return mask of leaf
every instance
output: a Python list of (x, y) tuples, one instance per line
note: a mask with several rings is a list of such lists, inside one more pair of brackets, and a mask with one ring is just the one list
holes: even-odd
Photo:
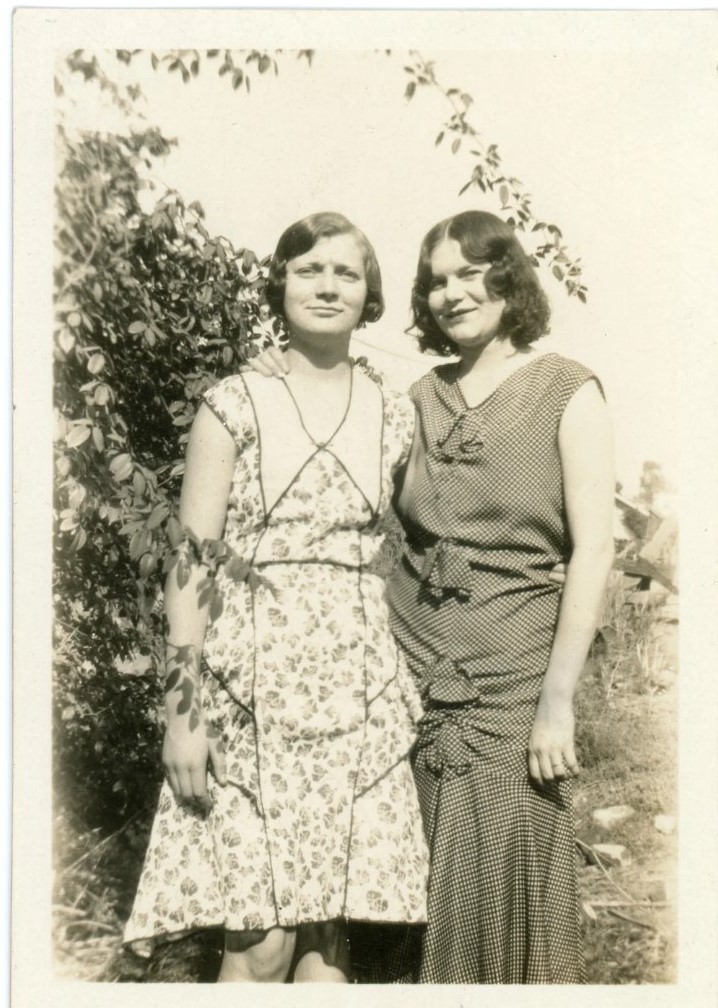
[(136, 334), (143, 333), (147, 327), (145, 322), (141, 321), (136, 321), (131, 323), (128, 330), (130, 334)]
[(175, 688), (179, 681), (183, 671), (182, 667), (177, 667), (170, 672), (165, 682), (165, 691), (169, 692)]
[(94, 444), (97, 451), (100, 452), (104, 451), (104, 437), (102, 431), (96, 426), (92, 428), (92, 435)]
[(189, 724), (189, 728), (190, 732), (195, 731), (199, 724), (199, 714), (195, 706), (190, 713)]
[(223, 600), (221, 592), (215, 589), (212, 598), (209, 611), (210, 620), (217, 620), (223, 611)]
[(87, 363), (87, 368), (90, 373), (94, 375), (99, 374), (104, 368), (106, 363), (105, 358), (102, 354), (92, 354)]
[(177, 714), (186, 714), (190, 709), (192, 701), (194, 689), (194, 685), (190, 677), (184, 679), (179, 688), (182, 694), (182, 699), (178, 704), (176, 710)]
[(66, 318), (66, 324), (73, 328), (79, 327), (82, 321), (82, 318), (79, 312), (73, 311), (68, 314)]
[(110, 396), (110, 390), (109, 386), (103, 383), (97, 385), (94, 394), (94, 400), (96, 405), (101, 406), (105, 406), (109, 402)]
[(77, 532), (70, 547), (74, 552), (81, 550), (87, 542), (87, 532), (82, 528), (78, 528)]
[(585, 304), (587, 299), (586, 300), (586, 295), (583, 290), (578, 290), (577, 295), (578, 298), (581, 302)]
[(60, 531), (71, 531), (75, 529), (78, 525), (78, 521), (77, 517), (67, 517), (61, 522), (59, 527)]
[(146, 522), (146, 528), (149, 530), (158, 527), (167, 516), (169, 512), (169, 509), (166, 503), (162, 502), (154, 507)]
[(233, 72), (232, 81), (232, 86), (234, 90), (238, 89), (242, 83), (244, 79), (244, 74), (242, 69), (238, 68)]
[(188, 584), (190, 577), (190, 566), (186, 560), (182, 559), (177, 563), (177, 582), (180, 589), (183, 589)]
[(499, 189), (499, 195), (502, 206), (503, 209), (507, 206), (509, 195), (509, 190), (507, 185), (502, 184)]
[(140, 573), (143, 578), (149, 577), (156, 570), (156, 556), (151, 552), (147, 552), (141, 557), (140, 564)]
[(110, 470), (114, 478), (117, 482), (121, 482), (129, 478), (132, 474), (134, 469), (131, 457), (128, 454), (124, 453), (114, 457), (110, 463)]
[(147, 551), (151, 544), (151, 538), (150, 534), (143, 530), (138, 530), (133, 535), (130, 541), (129, 554), (131, 560), (137, 560)]
[(65, 354), (69, 354), (75, 345), (75, 336), (67, 330), (62, 330), (58, 336), (58, 343)]
[(83, 444), (91, 435), (91, 427), (88, 425), (79, 425), (72, 428), (66, 438), (66, 443), (69, 448), (76, 448)]
[(412, 80), (406, 85), (405, 94), (405, 99), (410, 100), (414, 96), (416, 89), (416, 82)]
[(451, 150), (452, 154), (457, 153), (461, 145), (461, 137), (456, 137), (453, 141), (451, 145)]
[(179, 545), (183, 538), (183, 532), (181, 524), (174, 516), (170, 516), (167, 522), (166, 529), (168, 538), (172, 547), (175, 548)]
[(260, 74), (264, 74), (268, 70), (270, 69), (272, 62), (271, 58), (267, 55), (263, 55), (258, 62), (258, 69)]
[(562, 280), (564, 275), (562, 270), (558, 265), (554, 265), (552, 268), (553, 275), (559, 280)]
[(234, 555), (225, 565), (224, 570), (227, 576), (236, 582), (241, 582), (245, 580), (249, 571), (249, 565), (238, 557)]
[(437, 136), (435, 140), (435, 146), (438, 146), (442, 141), (444, 137), (444, 131), (441, 131)]
[(136, 495), (140, 497), (144, 494), (146, 487), (146, 481), (144, 476), (140, 470), (136, 469), (133, 474), (132, 481), (133, 479), (133, 488)]

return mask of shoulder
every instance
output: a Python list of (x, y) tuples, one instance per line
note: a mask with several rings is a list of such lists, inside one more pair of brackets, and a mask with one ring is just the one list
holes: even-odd
[(384, 387), (382, 390), (385, 416), (391, 420), (395, 420), (401, 423), (413, 423), (414, 420), (415, 408), (411, 398), (407, 393), (401, 392), (394, 389)]
[(605, 395), (601, 381), (591, 368), (577, 360), (552, 352), (542, 356), (541, 361), (549, 378), (552, 391), (566, 404), (580, 388), (587, 385), (591, 386), (599, 392), (601, 397), (605, 399)]
[(447, 385), (453, 382), (456, 368), (454, 363), (450, 362), (437, 365), (416, 381), (410, 387), (409, 394), (414, 403), (419, 407), (424, 403), (432, 401), (435, 397), (437, 386), (442, 384)]
[[(252, 426), (253, 413), (248, 388), (248, 380), (252, 377), (262, 377), (252, 373), (253, 376), (237, 374), (226, 377), (208, 389), (203, 395), (203, 402), (230, 433), (238, 443), (246, 440), (248, 428)], [(267, 381), (271, 379), (260, 379)]]

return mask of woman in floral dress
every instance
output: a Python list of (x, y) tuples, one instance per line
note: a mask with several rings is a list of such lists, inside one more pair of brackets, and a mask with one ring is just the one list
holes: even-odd
[(378, 319), (384, 309), (378, 264), (366, 237), (341, 215), (322, 213), (301, 220), (282, 235), (270, 270), (269, 299), (275, 313), (286, 322), (292, 371), (281, 394), (257, 374), (232, 376), (209, 390), (195, 420), (188, 447), (179, 517), (189, 534), (168, 577), (165, 600), (168, 623), (164, 764), (167, 773), (125, 942), (153, 939), (202, 927), (223, 927), (227, 938), (219, 981), (347, 981), (349, 972), (347, 921), (423, 923), (428, 859), (408, 757), (422, 706), (390, 631), (383, 582), (374, 567), (381, 542), (377, 523), (389, 506), (396, 469), (406, 461), (413, 429), (413, 406), (403, 397), (388, 393), (348, 360), (349, 339), (356, 326)]

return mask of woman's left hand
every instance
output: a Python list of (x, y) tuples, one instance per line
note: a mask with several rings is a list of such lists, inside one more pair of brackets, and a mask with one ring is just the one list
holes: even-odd
[(562, 780), (578, 774), (580, 769), (576, 757), (574, 745), (574, 717), (572, 700), (552, 700), (542, 697), (539, 701), (535, 718), (528, 745), (528, 762), (530, 775), (539, 785), (556, 780)]

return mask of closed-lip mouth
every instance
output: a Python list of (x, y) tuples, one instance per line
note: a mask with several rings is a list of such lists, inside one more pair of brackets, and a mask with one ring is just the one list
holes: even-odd
[(334, 314), (339, 314), (342, 310), (341, 308), (325, 305), (313, 305), (315, 306), (310, 306), (311, 310), (318, 311), (330, 312)]
[(457, 310), (444, 313), (444, 317), (451, 320), (462, 317), (467, 314), (473, 312), (476, 308), (470, 307), (463, 309)]

